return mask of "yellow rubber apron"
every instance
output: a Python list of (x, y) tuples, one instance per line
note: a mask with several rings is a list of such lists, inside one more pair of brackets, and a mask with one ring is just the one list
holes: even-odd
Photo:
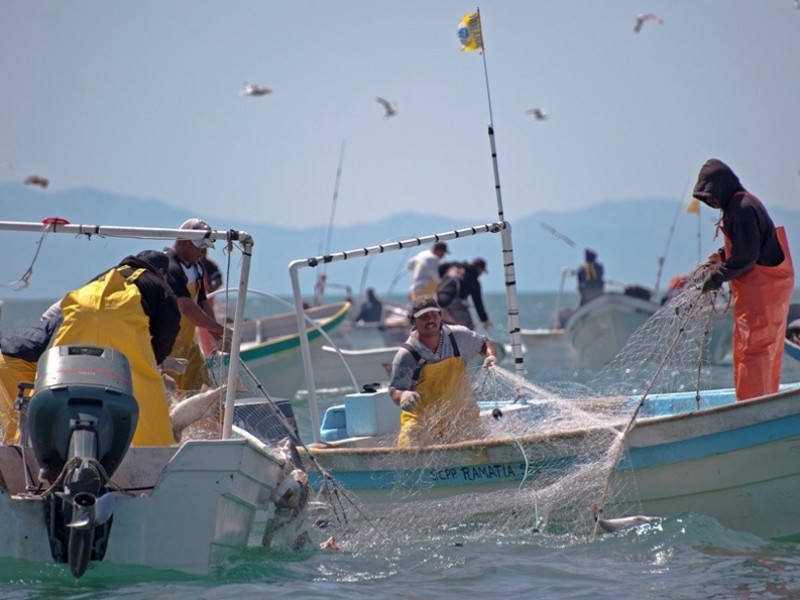
[(88, 344), (112, 348), (123, 353), (129, 361), (132, 373), (133, 394), (139, 406), (139, 420), (132, 442), (132, 446), (166, 446), (174, 443), (169, 416), (167, 400), (162, 378), (158, 371), (151, 343), (148, 318), (143, 311), (140, 293), (134, 282), (144, 270), (139, 268), (126, 278), (120, 272), (131, 267), (118, 267), (109, 271), (99, 279), (67, 294), (62, 301), (63, 321), (56, 333), (53, 345)]
[(438, 362), (424, 365), (421, 370), (420, 377), (415, 389), (422, 399), (414, 412), (401, 411), (398, 446), (409, 447), (418, 447), (474, 439), (479, 436), (479, 408), (474, 398), (464, 362), (460, 357), (451, 357)]
[[(204, 384), (210, 387), (212, 382), (205, 364), (205, 360), (199, 347), (195, 340), (196, 327), (186, 316), (181, 316), (180, 329), (176, 338), (171, 355), (173, 357), (186, 359), (188, 363), (185, 372), (179, 375), (173, 375), (177, 384), (180, 389), (190, 391), (199, 391)], [(201, 281), (199, 278), (196, 282), (186, 284), (193, 302), (197, 303), (199, 296)]]
[[(794, 270), (784, 227), (776, 227), (776, 234), (785, 258), (779, 265), (769, 267), (756, 264), (743, 275), (729, 282), (733, 298), (734, 331), (733, 336), (734, 377), (737, 400), (741, 401), (777, 392), (779, 388), (784, 345), (787, 314), (794, 287)], [(732, 248), (726, 233), (725, 240), (726, 255), (730, 256)]]
[[(18, 383), (23, 382), (34, 382), (38, 363), (29, 361), (16, 357), (0, 355), (0, 421), (3, 431), (2, 444), (19, 444), (19, 415), (14, 408), (14, 403), (18, 393)], [(30, 389), (25, 394), (30, 397)]]

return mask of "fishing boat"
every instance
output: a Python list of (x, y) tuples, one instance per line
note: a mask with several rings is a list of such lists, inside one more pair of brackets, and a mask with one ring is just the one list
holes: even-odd
[[(300, 353), (299, 332), (295, 312), (284, 312), (276, 315), (263, 316), (263, 313), (244, 319), (242, 326), (242, 334), (240, 354), (241, 359), (266, 386), (275, 397), (292, 398), (299, 390), (304, 388), (304, 374)], [(303, 309), (306, 317), (303, 326), (309, 341), (312, 356), (316, 359), (326, 341), (325, 334), (330, 335), (344, 323), (351, 308), (350, 301), (343, 301)], [(230, 290), (219, 290), (214, 295), (218, 321), (224, 319), (235, 310), (237, 295)], [(252, 289), (247, 292), (249, 296), (273, 299), (281, 303), (286, 302), (267, 292)], [(213, 368), (215, 363), (210, 360), (209, 365)]]
[[(89, 345), (58, 346), (47, 351), (40, 360), (29, 400), (19, 397), (21, 444), (0, 446), (0, 557), (47, 563), (66, 563), (74, 577), (81, 577), (93, 562), (102, 561), (207, 575), (234, 554), (250, 546), (267, 546), (283, 538), (290, 546), (302, 539), (303, 507), (307, 496), (306, 477), (292, 447), (263, 432), (259, 438), (234, 424), (243, 311), (237, 308), (233, 320), (233, 340), (221, 433), (210, 439), (187, 438), (179, 444), (161, 447), (129, 447), (138, 419), (138, 404), (132, 394), (130, 367), (122, 352)], [(246, 290), (253, 239), (245, 231), (206, 231), (70, 224), (64, 219), (49, 219), (41, 223), (0, 222), (1, 232), (28, 232), (41, 235), (41, 245), (46, 235), (65, 234), (79, 238), (104, 238), (103, 253), (114, 238), (166, 240), (197, 239), (205, 235), (242, 249), (240, 289)]]
[[(607, 292), (585, 304), (574, 311), (564, 325), (565, 333), (576, 352), (580, 366), (596, 368), (606, 364), (620, 352), (636, 330), (644, 324), (662, 308), (662, 304), (652, 301), (649, 291), (639, 286), (629, 286), (622, 292)], [(732, 319), (725, 309), (726, 301), (723, 297), (716, 301), (719, 307), (712, 320), (707, 352), (707, 358), (710, 363), (718, 365), (731, 364), (732, 332)]]
[[(781, 392), (746, 402), (736, 402), (733, 389), (675, 393), (651, 395), (644, 404), (634, 427), (625, 437), (625, 454), (617, 465), (619, 493), (610, 491), (617, 504), (638, 503), (647, 515), (668, 516), (691, 511), (715, 517), (725, 526), (771, 538), (782, 538), (800, 534), (800, 462), (796, 456), (800, 433), (800, 384), (784, 385)], [(328, 409), (322, 428), (331, 441), (309, 445), (308, 451), (318, 463), (367, 504), (397, 500), (399, 490), (416, 499), (445, 497), (459, 494), (517, 488), (523, 479), (534, 486), (538, 479), (553, 479), (565, 466), (578, 459), (584, 442), (592, 433), (591, 429), (567, 430), (556, 433), (501, 436), (425, 448), (397, 448), (394, 444), (400, 414), (384, 390), (347, 396), (344, 405)], [(480, 413), (486, 432), (496, 431), (497, 408), (506, 414), (501, 418), (530, 423), (532, 432), (546, 400), (489, 406)], [(631, 412), (642, 397), (633, 396), (619, 400)], [(627, 424), (621, 420), (614, 427), (621, 432)], [(320, 480), (312, 475), (312, 485), (320, 486)], [(624, 490), (636, 490), (634, 497)]]
[(784, 350), (786, 355), (795, 360), (800, 361), (800, 304), (792, 303), (789, 308), (787, 320), (787, 326)]

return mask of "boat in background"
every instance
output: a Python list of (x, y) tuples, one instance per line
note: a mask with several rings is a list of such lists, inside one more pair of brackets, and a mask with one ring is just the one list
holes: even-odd
[[(113, 349), (84, 344), (52, 347), (40, 359), (30, 398), (19, 397), (21, 443), (0, 445), (0, 557), (47, 563), (67, 563), (74, 578), (81, 577), (93, 560), (206, 575), (225, 562), (227, 558), (251, 546), (269, 546), (282, 539), (289, 547), (303, 542), (304, 506), (308, 498), (307, 477), (291, 443), (279, 442), (292, 434), (270, 399), (261, 399), (259, 409), (271, 415), (278, 427), (262, 428), (260, 437), (233, 424), (237, 394), (237, 377), (227, 377), (223, 426), (203, 436), (189, 437), (178, 444), (160, 447), (129, 447), (140, 413), (133, 395), (128, 357)], [(99, 250), (106, 254), (116, 238), (163, 240), (211, 238), (242, 250), (240, 285), (246, 288), (253, 242), (248, 233), (231, 230), (215, 231), (69, 224), (65, 219), (48, 219), (41, 223), (0, 222), (0, 232), (29, 232), (40, 236), (58, 234), (104, 240)], [(231, 369), (239, 365), (243, 310), (237, 310), (233, 317), (233, 342), (229, 360)]]
[[(291, 399), (299, 390), (304, 388), (304, 374), (300, 353), (300, 344), (296, 317), (294, 312), (286, 312), (262, 317), (263, 313), (245, 318), (242, 324), (241, 345), (241, 359), (274, 396)], [(306, 308), (306, 330), (313, 358), (317, 357), (326, 341), (323, 332), (329, 336), (344, 323), (352, 305), (348, 300)], [(232, 290), (220, 290), (213, 294), (217, 318), (221, 323), (227, 320), (236, 307), (236, 293)], [(251, 289), (246, 292), (250, 297), (259, 297), (286, 302), (270, 293)], [(210, 368), (214, 368), (214, 358), (207, 358)]]
[(800, 362), (800, 304), (790, 304), (787, 320), (787, 326), (785, 343), (784, 348), (785, 353), (791, 358)]

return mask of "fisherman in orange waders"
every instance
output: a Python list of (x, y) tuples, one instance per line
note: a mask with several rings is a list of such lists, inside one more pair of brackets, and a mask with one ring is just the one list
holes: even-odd
[(65, 295), (61, 302), (63, 319), (53, 338), (53, 346), (77, 344), (89, 344), (116, 349), (126, 356), (131, 368), (133, 394), (139, 406), (139, 420), (132, 442), (133, 446), (166, 446), (174, 443), (165, 388), (157, 366), (169, 355), (178, 332), (180, 315), (174, 295), (165, 280), (168, 263), (166, 255), (158, 251), (146, 251), (126, 258), (119, 265), (102, 274), (86, 285)]
[(442, 310), (433, 296), (421, 295), (413, 301), (409, 316), (413, 330), (393, 359), (390, 392), (393, 401), (402, 408), (398, 446), (417, 447), (474, 439), (480, 435), (479, 408), (473, 396), (465, 365), (479, 354), (486, 356), (483, 366), (489, 368), (496, 366), (497, 361), (494, 344), (486, 337), (460, 325), (442, 325)]
[(737, 400), (741, 401), (777, 392), (779, 387), (787, 316), (794, 285), (794, 271), (784, 228), (775, 226), (762, 202), (743, 187), (738, 178), (728, 166), (718, 159), (709, 159), (701, 169), (692, 196), (714, 209), (722, 209), (719, 227), (724, 235), (724, 247), (709, 257), (711, 272), (701, 288), (704, 293), (719, 289), (724, 282), (729, 282), (733, 299), (734, 332), (733, 339), (734, 377)]

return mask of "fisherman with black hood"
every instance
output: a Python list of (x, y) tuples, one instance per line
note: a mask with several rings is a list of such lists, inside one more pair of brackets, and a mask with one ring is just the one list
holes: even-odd
[(733, 299), (734, 333), (733, 342), (734, 364), (734, 378), (737, 400), (746, 400), (778, 391), (788, 310), (794, 286), (794, 271), (784, 228), (775, 226), (762, 202), (743, 187), (735, 173), (719, 159), (710, 159), (701, 168), (693, 193), (693, 197), (722, 212), (718, 227), (724, 234), (724, 247), (709, 257), (710, 272), (701, 288), (704, 293), (712, 292), (720, 288), (725, 281), (729, 283)]

